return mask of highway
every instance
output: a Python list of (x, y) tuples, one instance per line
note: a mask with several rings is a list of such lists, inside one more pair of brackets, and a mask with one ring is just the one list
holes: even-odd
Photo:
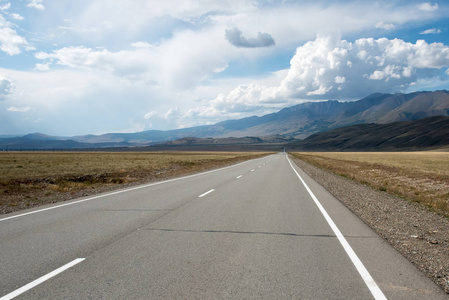
[(217, 170), (60, 203), (0, 216), (0, 294), (1, 300), (12, 299), (386, 299), (449, 299), (446, 294), (325, 190), (288, 159), (284, 152)]

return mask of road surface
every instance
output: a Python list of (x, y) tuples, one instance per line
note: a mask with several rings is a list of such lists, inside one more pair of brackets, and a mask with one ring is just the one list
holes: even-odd
[(292, 163), (284, 152), (232, 166), (191, 176), (150, 184), (6, 215), (0, 217), (0, 293), (1, 299), (152, 299), (423, 299), (448, 299), (447, 295), (325, 190)]

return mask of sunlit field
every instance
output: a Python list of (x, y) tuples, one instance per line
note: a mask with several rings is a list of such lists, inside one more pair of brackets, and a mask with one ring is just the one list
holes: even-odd
[(449, 217), (449, 152), (386, 152), (382, 153), (374, 152), (356, 152), (352, 153), (344, 152), (317, 152), (315, 153), (293, 153), (294, 156), (319, 167), (359, 182), (406, 199), (410, 201), (418, 202)]
[(110, 153), (103, 152), (87, 153), (40, 153), (8, 152), (10, 153), (0, 153), (0, 208), (3, 213), (41, 204), (59, 201), (92, 193), (97, 191), (127, 184), (150, 182), (215, 168), (266, 155), (268, 153), (254, 152), (194, 152), (164, 153), (136, 153), (132, 152)]

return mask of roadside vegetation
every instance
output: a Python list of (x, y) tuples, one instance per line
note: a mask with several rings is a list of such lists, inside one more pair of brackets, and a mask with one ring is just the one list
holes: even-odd
[(403, 198), (410, 201), (417, 202), (449, 218), (449, 152), (302, 152), (300, 153), (290, 153), (294, 156), (314, 165), (358, 182)]
[(130, 185), (155, 181), (193, 173), (229, 165), (234, 163), (267, 155), (269, 153), (255, 152), (181, 152), (177, 153), (165, 152), (161, 153), (111, 152), (80, 152), (76, 153), (64, 152), (60, 153), (44, 152), (9, 152), (0, 154), (0, 213), (6, 213), (21, 209), (48, 203), (52, 203)]

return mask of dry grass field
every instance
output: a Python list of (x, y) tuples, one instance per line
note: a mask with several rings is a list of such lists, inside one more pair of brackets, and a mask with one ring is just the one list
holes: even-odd
[(9, 152), (0, 154), (0, 213), (5, 213), (33, 206), (60, 201), (103, 191), (120, 186), (154, 181), (207, 170), (266, 155), (268, 153), (240, 152), (182, 152), (176, 153), (166, 152), (162, 153), (108, 152), (74, 153), (66, 152), (60, 153)]
[(449, 152), (355, 152), (320, 152), (291, 153), (295, 156), (309, 163), (377, 189), (387, 192), (414, 202), (418, 202), (444, 215), (449, 216)]

